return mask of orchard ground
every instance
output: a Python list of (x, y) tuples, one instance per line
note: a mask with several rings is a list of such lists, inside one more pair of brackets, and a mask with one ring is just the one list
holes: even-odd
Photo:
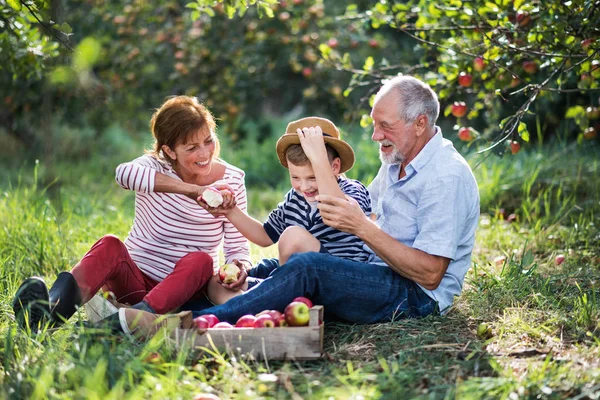
[[(109, 232), (125, 238), (133, 217), (133, 194), (118, 188), (113, 179), (116, 164), (139, 154), (139, 147), (128, 154), (104, 148), (78, 164), (22, 165), (5, 170), (0, 200), (0, 259), (2, 263), (0, 334), (0, 398), (72, 398), (143, 399), (190, 398), (199, 393), (214, 393), (223, 399), (274, 398), (356, 399), (365, 398), (596, 398), (600, 393), (600, 202), (600, 173), (597, 142), (548, 147), (540, 150), (525, 148), (515, 155), (468, 155), (478, 180), (483, 205), (472, 268), (466, 278), (464, 292), (447, 315), (375, 325), (325, 324), (325, 357), (315, 362), (264, 362), (242, 359), (216, 352), (204, 353), (191, 349), (177, 350), (160, 338), (139, 344), (120, 337), (96, 335), (80, 326), (85, 314), (80, 311), (70, 323), (55, 333), (29, 337), (16, 329), (10, 303), (13, 294), (24, 277), (39, 273), (51, 281), (58, 272), (70, 268), (98, 238)], [(276, 190), (250, 185), (249, 198), (250, 213), (261, 218), (280, 201), (289, 184), (284, 181)], [(239, 165), (255, 156), (256, 148), (249, 145), (232, 152), (224, 148), (224, 158), (253, 174), (251, 165)], [(275, 248), (262, 249), (252, 245), (253, 260), (275, 255)], [(370, 177), (361, 175), (366, 184)]]

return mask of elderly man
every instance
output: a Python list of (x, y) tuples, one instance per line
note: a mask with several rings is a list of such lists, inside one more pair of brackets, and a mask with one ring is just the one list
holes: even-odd
[[(295, 253), (285, 265), (277, 268), (273, 261), (266, 260), (254, 269), (268, 277), (257, 286), (221, 305), (194, 311), (195, 315), (213, 313), (220, 319), (234, 323), (242, 315), (269, 309), (283, 309), (296, 296), (305, 296), (322, 305), (327, 313), (337, 318), (356, 323), (388, 322), (400, 318), (425, 316), (437, 312), (444, 313), (453, 303), (454, 297), (461, 293), (464, 277), (470, 266), (479, 214), (479, 197), (477, 185), (469, 165), (435, 124), (439, 114), (439, 102), (435, 93), (428, 85), (413, 77), (401, 76), (386, 82), (376, 96), (371, 114), (374, 128), (372, 138), (379, 146), (382, 166), (369, 187), (375, 216), (374, 221), (365, 215), (354, 199), (320, 195), (318, 207), (325, 223), (335, 228), (355, 235), (364, 241), (371, 254), (369, 262), (358, 262), (321, 253)], [(311, 159), (315, 174), (332, 174), (327, 162)]]

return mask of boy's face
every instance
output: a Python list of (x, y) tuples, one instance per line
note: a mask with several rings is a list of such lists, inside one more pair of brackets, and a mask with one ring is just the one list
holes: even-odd
[[(316, 202), (315, 196), (318, 196), (318, 187), (315, 175), (312, 167), (309, 163), (303, 166), (295, 165), (288, 160), (288, 167), (290, 176), (290, 180), (293, 188), (297, 193), (301, 195), (309, 202)], [(332, 170), (335, 176), (339, 175), (340, 163), (340, 158), (335, 158), (332, 164)]]

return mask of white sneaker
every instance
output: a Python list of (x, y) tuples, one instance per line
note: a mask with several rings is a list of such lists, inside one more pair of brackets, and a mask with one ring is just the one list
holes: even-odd
[(100, 294), (97, 294), (85, 304), (86, 313), (90, 322), (94, 323), (98, 322), (103, 319), (118, 312), (118, 308), (106, 299)]

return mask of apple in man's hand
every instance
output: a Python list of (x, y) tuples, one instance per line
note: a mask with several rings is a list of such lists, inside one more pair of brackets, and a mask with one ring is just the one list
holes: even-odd
[(309, 309), (308, 305), (302, 302), (293, 302), (286, 306), (284, 313), (286, 321), (289, 326), (307, 326), (309, 322), (310, 316)]
[(240, 277), (241, 272), (239, 267), (234, 264), (224, 264), (219, 270), (218, 274), (221, 281), (226, 284), (230, 284), (236, 282)]

